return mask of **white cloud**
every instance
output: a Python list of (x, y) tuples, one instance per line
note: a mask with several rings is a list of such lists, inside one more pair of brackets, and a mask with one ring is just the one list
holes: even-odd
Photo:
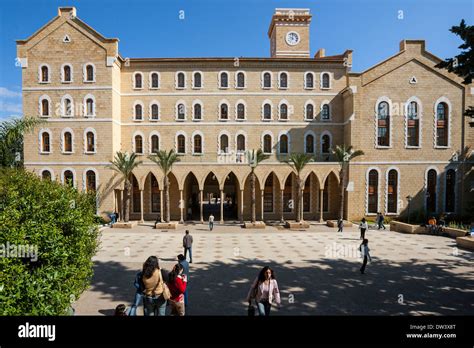
[(22, 104), (20, 103), (10, 103), (0, 100), (0, 113), (8, 112), (11, 113), (21, 114), (22, 112)]
[(4, 87), (0, 87), (0, 98), (21, 98), (22, 94), (21, 92), (16, 92), (8, 89)]

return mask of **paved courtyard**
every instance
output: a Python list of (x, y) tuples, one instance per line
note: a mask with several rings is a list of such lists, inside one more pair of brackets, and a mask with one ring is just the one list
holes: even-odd
[(359, 271), (361, 260), (358, 256), (359, 234), (356, 228), (347, 229), (341, 234), (325, 226), (316, 224), (305, 231), (290, 231), (269, 225), (265, 230), (246, 230), (237, 225), (216, 226), (212, 232), (201, 224), (182, 226), (176, 231), (153, 230), (150, 224), (127, 230), (104, 228), (101, 239), (101, 249), (94, 259), (95, 273), (90, 289), (84, 293), (74, 306), (78, 315), (111, 315), (119, 303), (130, 305), (134, 297), (133, 280), (146, 258), (151, 255), (159, 256), (161, 267), (170, 270), (175, 263), (177, 254), (182, 253), (182, 239), (185, 229), (189, 229), (194, 239), (189, 288), (189, 303), (187, 315), (246, 315), (245, 298), (251, 283), (262, 266), (269, 265), (275, 270), (282, 297), (282, 307), (273, 311), (274, 315), (474, 315), (474, 253), (456, 248), (455, 241), (446, 237), (402, 234), (388, 231), (369, 230), (365, 235), (369, 240), (373, 262), (368, 264), (366, 274), (362, 276)]

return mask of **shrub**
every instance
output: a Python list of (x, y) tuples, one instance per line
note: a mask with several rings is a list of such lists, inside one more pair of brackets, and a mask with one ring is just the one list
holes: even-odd
[(65, 315), (71, 304), (89, 285), (93, 274), (92, 256), (97, 252), (99, 232), (94, 220), (96, 207), (94, 195), (79, 192), (74, 189), (55, 182), (40, 179), (36, 175), (19, 170), (0, 170), (0, 247), (7, 245), (23, 246), (28, 245), (37, 248), (37, 257), (0, 257), (0, 288), (0, 315)]

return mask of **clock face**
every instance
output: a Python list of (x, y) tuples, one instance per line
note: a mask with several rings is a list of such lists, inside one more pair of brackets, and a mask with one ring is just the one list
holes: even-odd
[(295, 32), (288, 32), (286, 36), (286, 42), (290, 45), (294, 45), (298, 44), (300, 40), (299, 35)]

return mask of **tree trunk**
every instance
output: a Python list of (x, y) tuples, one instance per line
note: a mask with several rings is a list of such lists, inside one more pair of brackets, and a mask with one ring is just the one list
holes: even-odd
[(128, 178), (125, 179), (124, 190), (124, 198), (123, 203), (124, 209), (123, 207), (124, 213), (124, 214), (123, 218), (124, 222), (129, 222), (130, 210), (130, 190), (131, 186), (130, 182)]
[(165, 175), (164, 180), (165, 199), (165, 209), (164, 209), (166, 214), (165, 217), (165, 222), (169, 223), (170, 221), (170, 208), (169, 189), (169, 181), (167, 175)]
[(251, 189), (251, 222), (254, 223), (256, 222), (256, 194), (255, 179), (255, 175), (253, 169), (252, 169), (250, 181)]
[(296, 222), (300, 222), (302, 219), (302, 213), (301, 198), (302, 188), (301, 181), (302, 181), (299, 175), (298, 174), (297, 181), (297, 190), (298, 188), (297, 197), (297, 201), (296, 208), (297, 206), (296, 213), (297, 211), (296, 218)]
[(344, 204), (345, 184), (345, 165), (343, 164), (340, 171), (339, 175), (340, 181), (340, 202), (339, 217), (342, 221), (344, 217)]

